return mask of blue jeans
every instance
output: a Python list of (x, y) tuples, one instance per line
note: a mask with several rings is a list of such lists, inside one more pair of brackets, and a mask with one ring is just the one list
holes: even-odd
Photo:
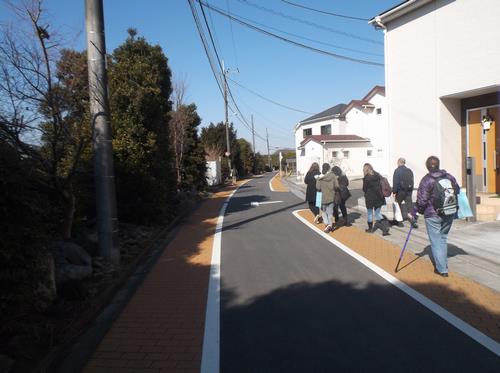
[(448, 273), (447, 258), (447, 237), (452, 225), (453, 219), (452, 215), (450, 216), (425, 218), (425, 222), (429, 239), (430, 240), (432, 253), (437, 271), (441, 273)]
[(369, 223), (373, 222), (373, 210), (375, 210), (375, 218), (377, 221), (381, 221), (383, 218), (381, 212), (381, 207), (375, 209), (371, 209), (373, 208), (367, 209), (367, 220)]
[(323, 219), (323, 223), (327, 225), (331, 225), (333, 221), (333, 208), (334, 204), (333, 202), (329, 204), (322, 204), (322, 206), (321, 210)]

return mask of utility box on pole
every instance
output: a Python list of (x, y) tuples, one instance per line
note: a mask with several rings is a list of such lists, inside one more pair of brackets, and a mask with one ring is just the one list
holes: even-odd
[(111, 260), (115, 263), (120, 263), (120, 252), (117, 239), (118, 223), (116, 208), (115, 183), (112, 147), (112, 137), (107, 89), (106, 55), (103, 8), (102, 0), (85, 0), (86, 12), (87, 49), (88, 65), (90, 108), (91, 112), (94, 156), (94, 169), (96, 193), (97, 220), (100, 255)]
[(477, 201), (476, 196), (476, 182), (475, 161), (475, 157), (466, 157), (466, 184), (467, 196), (470, 207), (474, 217), (467, 218), (468, 221), (476, 222), (477, 218), (477, 212), (476, 205)]

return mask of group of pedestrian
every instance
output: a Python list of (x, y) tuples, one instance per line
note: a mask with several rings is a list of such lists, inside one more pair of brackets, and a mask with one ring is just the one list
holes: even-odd
[[(404, 226), (403, 220), (407, 219), (413, 228), (418, 228), (417, 221), (417, 213), (423, 215), (430, 243), (435, 266), (435, 273), (444, 277), (448, 277), (447, 256), (447, 236), (458, 209), (457, 198), (460, 188), (453, 176), (440, 168), (440, 163), (438, 157), (430, 156), (426, 162), (427, 174), (421, 179), (417, 192), (417, 197), (415, 205), (412, 199), (414, 187), (414, 178), (412, 170), (406, 166), (405, 158), (399, 158), (393, 176), (393, 184), (391, 189), (387, 179), (374, 170), (371, 164), (365, 163), (363, 167), (363, 188), (367, 213), (367, 233), (373, 233), (379, 228), (384, 236), (389, 235), (390, 225), (381, 213), (381, 209), (386, 203), (386, 198), (392, 195), (401, 213), (401, 218), (396, 224), (400, 227)], [(350, 226), (346, 206), (346, 200), (352, 195), (348, 189), (349, 181), (347, 177), (337, 165), (330, 169), (330, 164), (324, 163), (320, 172), (319, 163), (313, 162), (303, 181), (307, 184), (306, 197), (310, 209), (314, 216), (314, 221), (317, 225), (322, 221), (325, 225), (324, 232), (330, 232), (340, 226), (339, 215), (339, 208), (343, 217), (343, 225)], [(316, 202), (317, 192), (321, 192), (320, 209)]]
[[(319, 171), (319, 164), (314, 162), (307, 173), (304, 180), (307, 186), (306, 193), (306, 200), (312, 213), (315, 217), (314, 222), (318, 224), (322, 221), (325, 225), (324, 232), (330, 232), (341, 225), (347, 226), (351, 226), (348, 217), (346, 203), (351, 194), (348, 188), (349, 182), (347, 177), (337, 165), (331, 168), (329, 163), (322, 164), (322, 172)], [(321, 209), (316, 206), (317, 192), (321, 192), (321, 202), (320, 200)], [(343, 221), (341, 222), (339, 216), (339, 209), (342, 215)]]

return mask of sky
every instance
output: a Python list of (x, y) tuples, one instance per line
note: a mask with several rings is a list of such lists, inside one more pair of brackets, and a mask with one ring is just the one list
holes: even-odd
[[(353, 99), (361, 99), (374, 85), (384, 85), (384, 67), (346, 60), (292, 45), (244, 26), (206, 7), (205, 14), (219, 56), (228, 72), (229, 86), (242, 115), (229, 110), (229, 121), (234, 123), (238, 136), (252, 142), (252, 132), (241, 121), (250, 125), (252, 114), (256, 133), (256, 150), (266, 154), (266, 129), (269, 134), (271, 153), (278, 148), (294, 148), (293, 127), (300, 121), (339, 103), (347, 103)], [(316, 12), (292, 5), (296, 4), (331, 13), (369, 19), (401, 2), (401, 0), (288, 0), (202, 0), (209, 5), (267, 31), (296, 42), (331, 53), (361, 60), (383, 64), (383, 32), (375, 29), (364, 20), (355, 20)], [(168, 58), (174, 79), (184, 80), (187, 85), (186, 103), (196, 103), (203, 125), (224, 121), (224, 101), (209, 64), (187, 0), (104, 0), (104, 12), (107, 50), (109, 54), (127, 38), (127, 28), (135, 28), (149, 43), (160, 45)], [(45, 0), (43, 4), (51, 23), (49, 29), (56, 29), (65, 39), (68, 47), (83, 51), (86, 45), (84, 0)], [(0, 22), (10, 22), (15, 19), (5, 5), (0, 5)], [(209, 38), (200, 5), (194, 0), (197, 12)], [(262, 97), (293, 109), (284, 108), (266, 100)]]

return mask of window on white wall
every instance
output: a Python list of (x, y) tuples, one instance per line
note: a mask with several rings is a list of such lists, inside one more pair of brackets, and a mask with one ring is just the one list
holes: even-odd
[(372, 156), (372, 150), (367, 150), (367, 156), (370, 157)]
[(349, 158), (350, 152), (348, 151), (343, 151), (343, 157), (345, 158)]
[(381, 115), (382, 113), (382, 108), (376, 108), (376, 113), (377, 115)]
[(304, 129), (303, 132), (303, 136), (304, 138), (308, 136), (311, 136), (312, 134), (312, 128), (307, 128), (309, 129)]
[(331, 125), (323, 125), (325, 126), (321, 126), (321, 135), (331, 135)]
[(333, 151), (332, 154), (332, 158), (338, 158), (338, 151)]

